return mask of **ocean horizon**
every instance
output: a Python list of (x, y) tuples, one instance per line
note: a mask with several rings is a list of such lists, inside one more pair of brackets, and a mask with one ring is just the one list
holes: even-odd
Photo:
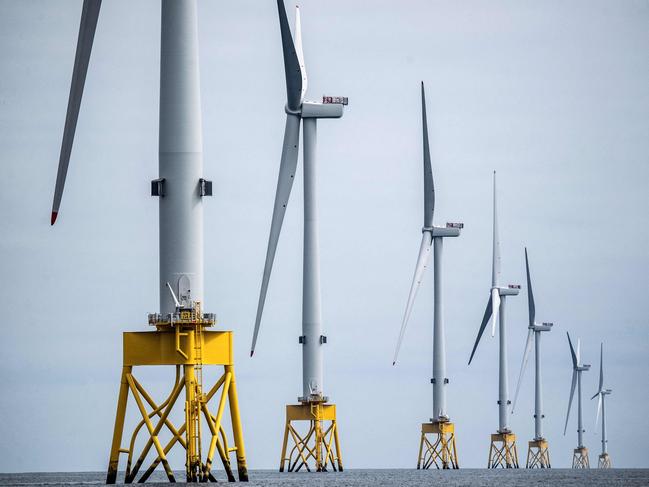
[[(614, 469), (601, 470), (597, 469), (584, 470), (562, 469), (533, 470), (521, 469), (504, 470), (472, 469), (447, 470), (385, 469), (350, 469), (343, 472), (334, 472), (312, 473), (307, 472), (289, 473), (280, 473), (275, 470), (250, 470), (248, 486), (282, 486), (291, 487), (324, 485), (337, 487), (376, 486), (408, 486), (443, 485), (451, 487), (472, 486), (497, 486), (501, 487), (525, 485), (578, 486), (588, 485), (589, 487), (608, 486), (649, 486), (649, 469)], [(0, 486), (52, 486), (101, 485), (105, 484), (106, 472), (42, 472), (32, 473), (0, 473)], [(152, 480), (148, 485), (168, 485), (163, 471), (158, 471), (152, 476)], [(214, 470), (213, 473), (219, 482), (228, 482), (222, 470)], [(176, 479), (184, 479), (184, 471), (176, 471)], [(119, 473), (118, 479), (119, 483), (123, 482), (123, 472)]]

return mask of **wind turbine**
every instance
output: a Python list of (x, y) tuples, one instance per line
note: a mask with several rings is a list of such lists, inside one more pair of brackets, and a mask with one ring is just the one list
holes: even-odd
[(604, 384), (603, 369), (603, 344), (602, 342), (600, 352), (600, 370), (598, 391), (591, 399), (598, 397), (598, 406), (595, 424), (596, 426), (601, 410), (602, 418), (602, 426), (601, 435), (602, 451), (600, 455), (599, 454), (598, 468), (611, 468), (611, 462), (610, 457), (607, 451), (607, 435), (606, 422), (605, 399), (606, 396), (612, 393), (612, 389), (604, 389), (603, 382)]
[[(303, 123), (304, 201), (303, 296), (302, 334), (299, 339), (303, 352), (303, 393), (298, 399), (300, 405), (287, 405), (285, 432), (279, 471), (283, 471), (288, 461), (288, 471), (297, 471), (303, 466), (310, 471), (308, 460), (313, 457), (316, 471), (325, 471), (330, 461), (333, 468), (343, 471), (334, 404), (329, 404), (323, 388), (323, 347), (327, 339), (322, 333), (318, 231), (316, 165), (317, 119), (341, 118), (348, 99), (341, 97), (324, 97), (322, 102), (305, 101), (307, 78), (303, 55), (299, 8), (296, 8), (295, 37), (291, 35), (283, 0), (277, 0), (287, 90), (286, 125), (272, 220), (250, 355), (254, 354), (270, 277), (279, 237), (295, 174), (298, 156), (300, 123)], [(309, 422), (309, 429), (304, 436), (299, 434), (292, 423), (300, 420)], [(287, 458), (286, 451), (289, 434), (296, 441)], [(328, 429), (323, 430), (324, 421), (332, 422)], [(332, 438), (336, 444), (332, 449)], [(307, 446), (310, 440), (314, 446)]]
[(527, 248), (525, 248), (525, 256), (528, 302), (528, 313), (529, 319), (527, 340), (525, 346), (522, 363), (512, 409), (512, 415), (514, 412), (523, 376), (526, 368), (533, 339), (535, 348), (535, 408), (534, 412), (535, 428), (535, 435), (533, 440), (528, 442), (528, 452), (526, 464), (526, 468), (551, 468), (549, 453), (548, 442), (543, 436), (542, 421), (544, 417), (543, 412), (541, 375), (541, 358), (540, 354), (541, 340), (541, 333), (552, 329), (553, 323), (536, 323), (535, 318), (535, 305), (530, 274)]
[[(422, 229), (422, 241), (393, 360), (393, 366), (397, 359), (414, 301), (429, 260), (431, 247), (433, 248), (434, 270), (433, 372), (433, 416), (430, 423), (422, 423), (419, 453), (417, 467), (427, 469), (434, 464), (438, 468), (459, 468), (455, 443), (454, 424), (450, 422), (446, 407), (446, 388), (448, 381), (446, 369), (445, 338), (442, 301), (442, 260), (443, 238), (459, 236), (463, 223), (447, 223), (445, 227), (435, 226), (433, 222), (435, 199), (435, 194), (429, 145), (424, 86), (422, 81), (421, 87), (423, 139), (424, 193), (424, 225)], [(426, 437), (427, 433), (437, 434), (437, 439), (432, 444)]]
[(566, 433), (570, 412), (576, 385), (578, 390), (578, 446), (573, 452), (573, 459), (572, 468), (589, 468), (589, 461), (588, 450), (583, 443), (583, 434), (585, 431), (583, 427), (582, 412), (582, 389), (581, 384), (582, 372), (590, 370), (590, 365), (581, 363), (580, 352), (580, 341), (578, 338), (576, 353), (573, 347), (569, 333), (567, 334), (572, 359), (573, 369), (571, 388), (564, 430), (564, 436)]
[(496, 433), (491, 435), (488, 468), (519, 468), (516, 443), (516, 436), (511, 430), (508, 423), (508, 412), (510, 404), (508, 382), (505, 310), (507, 296), (518, 296), (520, 286), (511, 284), (506, 287), (500, 285), (500, 245), (498, 229), (496, 190), (496, 174), (494, 170), (493, 181), (493, 236), (492, 259), (492, 283), (490, 291), (490, 296), (469, 361), (470, 365), (487, 324), (491, 317), (491, 335), (495, 337), (496, 324), (499, 320), (499, 427)]
[[(166, 456), (177, 442), (184, 446), (187, 482), (215, 480), (211, 472), (212, 457), (218, 451), (229, 479), (234, 481), (229, 458), (231, 451), (236, 451), (239, 479), (248, 481), (244, 444), (238, 406), (232, 353), (232, 331), (206, 331), (215, 323), (214, 313), (203, 313), (203, 196), (211, 196), (211, 182), (203, 179), (202, 136), (198, 57), (197, 0), (161, 0), (161, 50), (159, 124), (159, 178), (151, 182), (151, 194), (159, 197), (159, 280), (160, 312), (149, 314), (149, 323), (156, 331), (124, 333), (123, 369), (106, 483), (116, 483), (120, 452), (128, 454), (126, 482), (132, 482), (153, 446), (158, 456), (139, 480), (143, 482), (161, 462), (169, 480), (176, 481)], [(84, 0), (50, 221), (53, 226), (57, 220), (67, 174), (86, 76), (102, 0)], [(176, 376), (171, 393), (164, 403), (157, 405), (132, 373), (133, 366), (175, 365)], [(136, 428), (128, 449), (121, 446), (128, 394), (132, 394), (143, 419)], [(202, 388), (202, 365), (223, 365), (224, 373), (206, 395)], [(177, 429), (168, 417), (183, 389), (186, 399), (178, 401), (185, 406), (184, 423)], [(228, 450), (221, 418), (228, 403), (235, 446)], [(201, 426), (203, 418), (210, 428), (211, 438), (206, 457), (201, 455)], [(134, 447), (139, 431), (149, 435), (141, 454), (134, 458)], [(164, 448), (157, 437), (163, 428), (172, 431), (173, 438)], [(209, 412), (208, 401), (219, 393), (218, 413)]]

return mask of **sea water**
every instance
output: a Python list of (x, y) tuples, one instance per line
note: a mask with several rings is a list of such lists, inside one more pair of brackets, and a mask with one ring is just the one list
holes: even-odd
[[(590, 487), (609, 486), (649, 486), (649, 469), (572, 470), (568, 469), (533, 470), (504, 470), (464, 469), (453, 471), (402, 469), (376, 469), (370, 470), (353, 469), (342, 472), (310, 473), (306, 472), (292, 473), (283, 473), (267, 470), (255, 470), (250, 472), (250, 481), (247, 486), (293, 487), (306, 486), (354, 487), (361, 486), (397, 486), (412, 487), (440, 485), (446, 487), (475, 486), (496, 486), (500, 487), (529, 486), (586, 486)], [(0, 486), (46, 486), (100, 485), (105, 483), (105, 472), (84, 472), (82, 473), (30, 473), (0, 474)], [(147, 485), (168, 485), (163, 472), (156, 472), (154, 479), (157, 483), (151, 482)], [(220, 482), (227, 482), (221, 471), (214, 471), (215, 475)], [(176, 472), (176, 479), (184, 479), (184, 472)], [(122, 481), (124, 473), (120, 473), (118, 480)]]

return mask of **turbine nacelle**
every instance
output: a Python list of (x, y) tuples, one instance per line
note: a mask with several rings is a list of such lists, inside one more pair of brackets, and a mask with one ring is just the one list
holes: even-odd
[(532, 330), (535, 332), (551, 331), (552, 327), (553, 327), (553, 323), (543, 322), (545, 323), (535, 323), (529, 326), (528, 325), (528, 329)]
[[(448, 237), (457, 237), (460, 235), (462, 227), (455, 226), (451, 226), (448, 225), (444, 227), (439, 226), (425, 227), (422, 228), (422, 233), (430, 233), (433, 238), (437, 238), (439, 237), (443, 238)], [(464, 225), (462, 224), (452, 224), (455, 225)]]
[(305, 102), (301, 106), (301, 118), (341, 118), (343, 114), (343, 103), (329, 103)]
[(348, 97), (322, 97), (326, 98), (344, 99), (346, 102), (315, 102), (305, 101), (293, 111), (286, 103), (285, 108), (285, 113), (288, 115), (294, 115), (303, 118), (341, 118), (343, 114), (343, 107), (348, 105)]
[(520, 285), (512, 284), (511, 284), (506, 287), (502, 286), (497, 286), (492, 288), (493, 291), (494, 289), (498, 290), (498, 292), (500, 296), (515, 296), (519, 294), (520, 290)]

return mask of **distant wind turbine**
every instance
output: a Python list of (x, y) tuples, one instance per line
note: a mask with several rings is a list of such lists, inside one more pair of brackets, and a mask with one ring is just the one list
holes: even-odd
[[(328, 398), (324, 395), (323, 378), (323, 349), (326, 339), (322, 332), (317, 202), (316, 165), (317, 119), (340, 118), (343, 114), (343, 105), (348, 104), (345, 97), (323, 97), (322, 102), (305, 101), (307, 80), (302, 44), (299, 8), (296, 8), (295, 27), (295, 37), (291, 33), (283, 0), (277, 0), (287, 93), (285, 130), (274, 207), (250, 353), (253, 357), (257, 341), (272, 268), (284, 217), (293, 184), (298, 159), (300, 127), (303, 123), (304, 204), (303, 292), (302, 301), (302, 335), (298, 338), (302, 348), (302, 368), (303, 390), (299, 405), (288, 405), (282, 457), (280, 461), (280, 471), (284, 471), (284, 464), (288, 460), (289, 471), (298, 470), (303, 466), (309, 471), (308, 459), (313, 457), (317, 471), (325, 471), (330, 461), (334, 468), (342, 470), (342, 466), (335, 415), (335, 405), (327, 404)], [(290, 422), (309, 419), (313, 432), (299, 438)], [(297, 454), (295, 463), (285, 456), (289, 431), (296, 444), (289, 455)], [(324, 420), (332, 420), (331, 428), (323, 429), (322, 424)]]
[(567, 333), (573, 367), (570, 394), (564, 430), (564, 436), (566, 433), (571, 408), (576, 386), (578, 390), (578, 445), (573, 452), (573, 459), (572, 468), (579, 469), (590, 469), (588, 453), (588, 449), (583, 445), (583, 434), (585, 431), (583, 427), (582, 406), (582, 372), (590, 370), (590, 365), (581, 363), (580, 348), (580, 341), (578, 338), (576, 353), (572, 344), (569, 333)]
[(598, 463), (598, 468), (612, 468), (610, 457), (607, 451), (607, 433), (606, 420), (605, 397), (613, 392), (611, 389), (604, 389), (603, 362), (603, 344), (602, 342), (600, 352), (600, 368), (598, 392), (590, 400), (597, 398), (598, 396), (598, 405), (595, 426), (597, 424), (601, 410), (602, 421), (601, 440), (602, 448)]
[[(433, 225), (435, 202), (435, 193), (429, 144), (424, 85), (422, 81), (421, 90), (423, 138), (424, 218), (421, 245), (396, 347), (393, 359), (393, 366), (396, 362), (415, 299), (429, 261), (431, 250), (433, 248), (434, 270), (433, 372), (433, 416), (430, 423), (422, 423), (419, 454), (417, 467), (427, 469), (434, 464), (439, 468), (458, 468), (457, 452), (455, 447), (454, 426), (450, 421), (446, 407), (446, 388), (448, 381), (446, 374), (446, 359), (442, 293), (442, 260), (443, 238), (459, 236), (463, 223), (448, 223), (443, 227)], [(437, 434), (437, 439), (431, 443), (424, 437), (428, 433)]]
[(518, 460), (516, 442), (516, 436), (511, 430), (508, 423), (508, 410), (511, 403), (509, 399), (505, 311), (506, 297), (519, 295), (520, 285), (511, 285), (504, 287), (500, 285), (501, 262), (497, 212), (496, 175), (494, 170), (493, 181), (493, 235), (492, 258), (492, 281), (489, 300), (469, 360), (470, 365), (485, 329), (490, 319), (492, 324), (491, 329), (492, 338), (495, 334), (496, 324), (499, 319), (499, 392), (498, 396), (499, 414), (499, 426), (496, 434), (491, 434), (491, 442), (489, 455), (488, 468), (518, 468)]
[(535, 352), (535, 407), (534, 411), (535, 433), (534, 439), (528, 443), (528, 452), (526, 464), (526, 468), (551, 468), (548, 443), (544, 437), (542, 425), (544, 416), (543, 411), (541, 360), (540, 350), (541, 344), (541, 332), (550, 331), (553, 325), (552, 323), (536, 323), (535, 318), (535, 306), (530, 273), (527, 249), (525, 247), (525, 258), (528, 301), (528, 334), (512, 408), (512, 415), (514, 412), (519, 392), (531, 349), (532, 342), (534, 338)]

